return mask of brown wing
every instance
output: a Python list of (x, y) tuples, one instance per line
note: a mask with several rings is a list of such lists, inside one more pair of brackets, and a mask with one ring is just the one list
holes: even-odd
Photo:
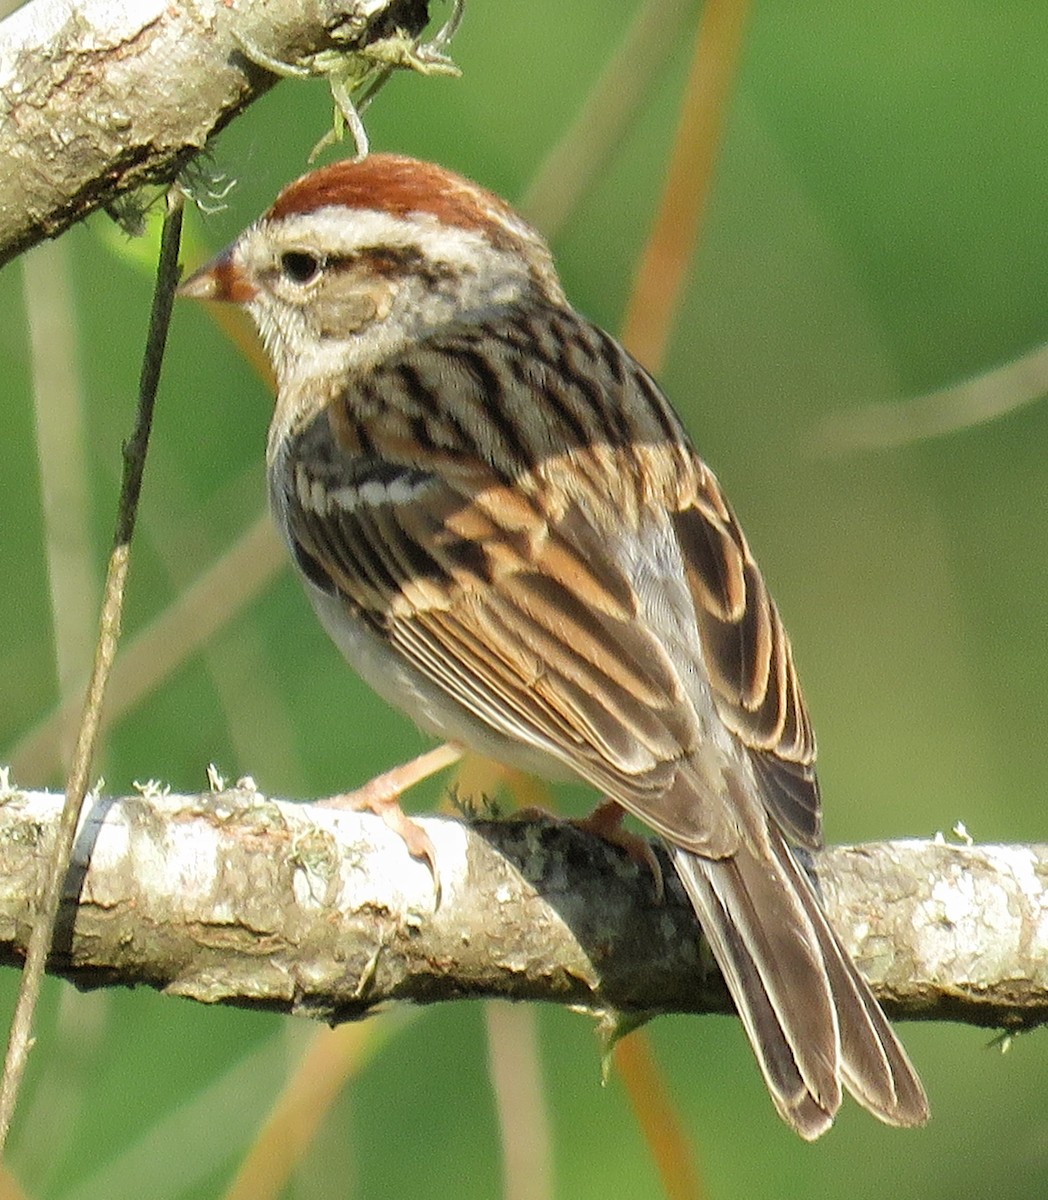
[[(347, 401), (330, 407), (294, 443), (275, 494), (303, 570), (335, 592), (399, 654), (480, 723), (564, 762), (678, 843), (711, 854), (730, 853), (739, 835), (720, 780), (703, 756), (704, 659), (712, 664), (713, 698), (732, 729), (771, 767), (778, 797), (776, 750), (788, 722), (772, 723), (774, 671), (785, 653), (781, 679), (792, 678), (787, 644), (754, 569), (740, 585), (766, 604), (751, 622), (736, 610), (740, 583), (723, 572), (740, 569), (734, 557), (716, 550), (723, 535), (738, 532), (728, 513), (702, 540), (704, 502), (712, 512), (720, 495), (655, 386), (609, 337), (571, 314), (544, 313), (417, 348), (369, 378)], [(759, 705), (745, 706), (758, 687), (753, 678), (761, 664), (766, 680)], [(751, 633), (771, 647), (748, 654), (745, 640)], [(795, 724), (808, 727), (793, 683)], [(742, 632), (741, 648), (732, 659), (731, 628)], [(701, 642), (695, 631), (693, 595), (702, 615)], [(681, 512), (680, 495), (696, 497)], [(614, 528), (599, 514), (615, 512)]]
[(698, 461), (694, 475), (699, 484), (692, 501), (674, 516), (674, 525), (685, 561), (717, 707), (724, 722), (750, 750), (770, 809), (789, 836), (810, 848), (821, 844), (821, 809), (815, 770), (816, 744), (794, 665), (790, 641), (741, 529), (714, 475)]

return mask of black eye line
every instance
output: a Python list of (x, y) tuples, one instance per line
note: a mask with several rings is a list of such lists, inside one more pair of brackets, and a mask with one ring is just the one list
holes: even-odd
[(349, 253), (337, 255), (324, 255), (305, 249), (284, 251), (280, 257), (280, 273), (292, 283), (304, 287), (314, 282), (320, 274), (347, 269), (365, 261), (380, 274), (398, 274), (416, 265), (421, 258), (420, 251), (411, 247), (364, 246)]

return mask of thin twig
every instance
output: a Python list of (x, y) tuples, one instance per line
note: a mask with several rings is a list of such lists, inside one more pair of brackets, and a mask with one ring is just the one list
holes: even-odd
[(971, 428), (1006, 416), (1029, 404), (1043, 399), (1048, 391), (1048, 346), (1041, 345), (1022, 356), (978, 375), (916, 397), (870, 403), (830, 414), (805, 435), (804, 445), (808, 453), (831, 457), (866, 451), (897, 448)]
[(501, 1194), (504, 1200), (546, 1200), (553, 1195), (553, 1153), (548, 1100), (543, 1079), (536, 1009), (500, 1001), (489, 1001), (485, 1006), (488, 1054), (488, 1073), (494, 1096), (502, 1152), (503, 1184)]
[[(84, 385), (81, 370), (69, 243), (60, 241), (44, 243), (23, 258), (23, 287), (30, 342), (38, 462), (58, 693), (63, 700), (72, 694), (79, 696), (90, 665), (96, 632), (94, 615), (100, 595), (101, 578), (91, 552), (90, 473), (84, 407)], [(60, 767), (68, 771), (79, 705), (62, 730), (64, 760)]]
[(308, 1151), (320, 1127), (347, 1084), (369, 1064), (388, 1039), (416, 1018), (420, 1010), (404, 1006), (375, 1020), (319, 1029), (293, 1068), (259, 1134), (244, 1157), (222, 1200), (274, 1200), (283, 1194), (292, 1175)]
[(712, 190), (713, 172), (726, 125), (726, 117), (737, 74), (750, 0), (710, 0), (703, 9), (665, 186), (658, 213), (639, 266), (622, 329), (622, 338), (630, 352), (654, 373), (661, 367), (688, 270), (693, 260), (705, 209)]
[(11, 1029), (0, 1087), (0, 1154), (7, 1139), (32, 1040), (32, 1024), (89, 779), (100, 726), (102, 704), (119, 637), (131, 539), (135, 525), (149, 435), (179, 269), (178, 264), (183, 206), (181, 192), (172, 188), (162, 234), (155, 289), (139, 389), (138, 409), (133, 434), (124, 447), (124, 469), (113, 546), (107, 573), (96, 651), (66, 790), (66, 796), (51, 856), (49, 875), (39, 897)]
[(643, 1030), (617, 1041), (614, 1048), (615, 1062), (628, 1094), (634, 1117), (651, 1154), (661, 1182), (665, 1200), (703, 1200), (709, 1194), (699, 1171), (691, 1133), (687, 1130), (678, 1104), (673, 1100), (664, 1075), (654, 1055), (650, 1038), (640, 1036)]
[(585, 198), (637, 118), (685, 31), (686, 22), (692, 18), (694, 6), (689, 0), (647, 0), (633, 18), (617, 48), (603, 66), (598, 77), (570, 123), (540, 164), (520, 201), (521, 211), (551, 240), (555, 240)]

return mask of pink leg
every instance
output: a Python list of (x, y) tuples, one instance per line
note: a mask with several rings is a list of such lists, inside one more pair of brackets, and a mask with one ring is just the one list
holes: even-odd
[[(637, 864), (651, 871), (656, 902), (661, 904), (664, 898), (664, 880), (661, 866), (648, 840), (644, 837), (630, 832), (621, 827), (626, 812), (617, 802), (606, 797), (586, 818), (570, 819), (565, 822), (621, 849)], [(514, 819), (550, 819), (559, 821), (564, 819), (540, 806), (529, 806), (518, 810), (514, 815)]]
[(439, 901), (440, 886), (434, 847), (427, 833), (403, 812), (398, 800), (404, 791), (459, 760), (463, 753), (462, 748), (453, 743), (446, 743), (412, 760), (375, 777), (359, 789), (317, 801), (319, 806), (359, 811), (369, 811), (382, 818), (389, 828), (403, 840), (410, 854), (414, 857), (426, 860), (433, 875)]
[(656, 903), (662, 903), (664, 896), (664, 880), (661, 867), (648, 839), (625, 830), (621, 825), (626, 811), (614, 800), (604, 799), (588, 817), (570, 822), (578, 828), (624, 850), (631, 859), (650, 870), (653, 877)]

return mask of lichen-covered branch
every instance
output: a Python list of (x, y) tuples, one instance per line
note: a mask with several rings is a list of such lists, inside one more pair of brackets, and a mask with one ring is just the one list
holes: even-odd
[(0, 265), (44, 237), (56, 235), (92, 211), (145, 182), (169, 182), (212, 135), (274, 82), (276, 77), (247, 58), (242, 45), (258, 47), (273, 59), (295, 63), (334, 47), (364, 50), (399, 29), (412, 36), (419, 34), (428, 17), (426, 0), (199, 0), (179, 5), (160, 0), (31, 0), (0, 23), (0, 229)]
[[(377, 818), (265, 798), (250, 786), (202, 796), (141, 795), (94, 799), (81, 833), (52, 955), (52, 969), (86, 986), (146, 983), (173, 994), (342, 1020), (398, 998), (423, 1003), (472, 996), (540, 1000), (638, 1016), (655, 1011), (729, 1011), (727, 997), (667, 863), (667, 900), (656, 903), (650, 875), (618, 851), (569, 826), (547, 821), (424, 820), (441, 865), (442, 902), (435, 911), (431, 874)], [(892, 1015), (1025, 1029), (1048, 1019), (1048, 846), (970, 846), (910, 841), (825, 850), (812, 863), (834, 925)], [(35, 893), (62, 797), (10, 788), (0, 792), (0, 962), (18, 962), (29, 930), (28, 899)]]

